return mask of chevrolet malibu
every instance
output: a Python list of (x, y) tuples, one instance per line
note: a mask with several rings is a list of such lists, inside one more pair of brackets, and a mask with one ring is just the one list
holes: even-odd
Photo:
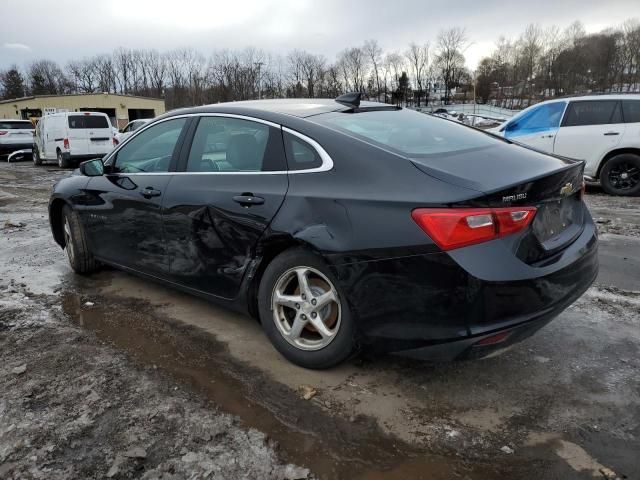
[(290, 361), (308, 368), (328, 368), (364, 349), (375, 352), (400, 352), (416, 358), (437, 359), (478, 358), (501, 351), (535, 332), (577, 299), (590, 286), (598, 271), (596, 229), (583, 200), (583, 163), (544, 154), (465, 126), (398, 107), (360, 101), (359, 94), (347, 94), (335, 100), (266, 100), (220, 104), (174, 111), (145, 125), (103, 159), (84, 162), (76, 173), (54, 186), (48, 209), (54, 239), (66, 251), (71, 266), (79, 275), (95, 271), (102, 263), (168, 285), (255, 316), (276, 349)]

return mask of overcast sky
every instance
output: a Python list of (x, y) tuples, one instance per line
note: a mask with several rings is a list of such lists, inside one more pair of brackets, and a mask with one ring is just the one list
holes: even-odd
[(442, 0), (438, 1), (412, 0), (235, 0), (222, 2), (214, 0), (56, 0), (1, 0), (0, 69), (14, 63), (25, 65), (36, 59), (49, 58), (64, 64), (70, 59), (108, 52), (119, 46), (131, 48), (154, 48), (163, 51), (185, 46), (195, 47), (207, 56), (215, 49), (255, 46), (276, 53), (285, 53), (294, 47), (325, 55), (331, 60), (345, 47), (359, 45), (369, 38), (375, 38), (385, 50), (404, 50), (409, 42), (434, 42), (439, 29), (455, 26), (465, 27), (471, 44), (465, 53), (469, 67), (474, 68), (480, 58), (490, 53), (494, 42), (499, 36), (516, 37), (528, 23), (534, 22), (546, 27), (554, 24), (563, 28), (576, 20), (582, 21), (587, 31), (592, 32), (620, 24), (627, 19), (640, 16), (640, 0)]

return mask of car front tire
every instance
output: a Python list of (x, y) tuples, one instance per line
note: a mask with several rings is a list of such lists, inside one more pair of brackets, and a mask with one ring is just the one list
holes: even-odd
[(612, 195), (629, 196), (635, 196), (640, 195), (640, 155), (629, 153), (617, 155), (609, 159), (602, 168), (600, 175), (601, 184), (605, 192)]
[(89, 250), (87, 241), (84, 229), (80, 221), (79, 215), (70, 206), (65, 205), (62, 213), (62, 226), (65, 243), (65, 247), (70, 265), (75, 272), (81, 274), (85, 274), (90, 273), (98, 269), (98, 264)]
[(306, 250), (296, 248), (282, 253), (272, 260), (265, 270), (259, 285), (258, 298), (259, 313), (263, 329), (275, 348), (292, 363), (311, 369), (325, 369), (341, 363), (355, 352), (357, 344), (355, 324), (348, 305), (332, 273), (320, 257)]

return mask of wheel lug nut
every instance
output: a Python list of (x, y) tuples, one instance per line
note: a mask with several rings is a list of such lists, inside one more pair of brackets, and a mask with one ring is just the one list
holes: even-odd
[(300, 304), (298, 303), (295, 304), (296, 309), (300, 309)]
[(302, 294), (301, 297), (303, 300), (306, 300), (306, 295), (304, 294)]
[(316, 318), (317, 314), (316, 312), (312, 312), (311, 316), (313, 317), (311, 318)]
[(302, 314), (301, 316), (302, 320), (306, 320), (307, 318), (305, 314)]
[(317, 304), (317, 300), (316, 299), (312, 299), (311, 301), (312, 305), (316, 305)]

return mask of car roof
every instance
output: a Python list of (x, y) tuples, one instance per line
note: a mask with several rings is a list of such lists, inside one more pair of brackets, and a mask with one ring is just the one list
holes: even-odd
[(582, 101), (587, 100), (591, 101), (604, 100), (640, 100), (640, 94), (596, 94), (592, 95), (573, 96), (567, 97), (561, 97), (550, 99), (539, 103), (548, 103), (560, 101)]
[[(199, 106), (201, 107), (179, 109), (168, 112), (166, 116), (195, 113), (216, 113), (220, 112), (231, 113), (235, 110), (245, 113), (251, 111), (255, 113), (272, 113), (292, 116), (300, 118), (304, 118), (325, 113), (350, 110), (354, 107), (339, 103), (332, 99), (272, 99), (229, 102)], [(369, 107), (374, 108), (386, 104), (382, 104), (375, 102), (360, 102), (360, 108), (365, 108)]]
[(108, 119), (108, 115), (102, 112), (85, 111), (81, 111), (79, 112), (61, 112), (45, 115), (41, 118), (52, 117), (62, 117), (72, 115), (96, 115), (107, 116)]

